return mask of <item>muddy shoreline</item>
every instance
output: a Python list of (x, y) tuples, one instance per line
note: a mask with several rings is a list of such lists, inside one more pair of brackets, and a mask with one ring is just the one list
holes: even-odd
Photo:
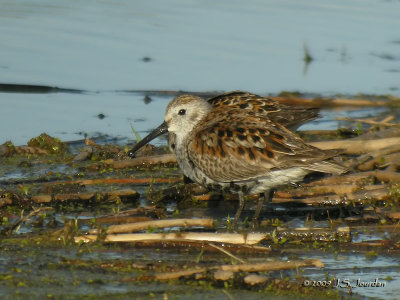
[[(252, 214), (255, 199), (250, 198), (238, 230), (231, 228), (231, 219), (237, 206), (237, 200), (234, 196), (222, 199), (194, 184), (185, 184), (174, 157), (165, 147), (147, 146), (134, 161), (126, 156), (131, 145), (101, 144), (89, 139), (67, 144), (54, 137), (44, 134), (31, 139), (27, 146), (14, 146), (10, 141), (1, 145), (0, 203), (1, 215), (2, 296), (26, 296), (29, 288), (36, 297), (43, 297), (46, 289), (54, 297), (85, 297), (84, 287), (90, 286), (91, 295), (102, 298), (109, 294), (115, 297), (180, 297), (245, 293), (253, 298), (279, 294), (283, 299), (315, 297), (342, 298), (354, 294), (365, 297), (366, 287), (333, 285), (341, 278), (350, 282), (372, 282), (375, 277), (385, 283), (382, 293), (398, 280), (392, 275), (398, 271), (396, 265), (381, 270), (378, 265), (399, 257), (398, 230), (400, 190), (400, 146), (391, 140), (399, 137), (399, 126), (393, 117), (386, 116), (367, 120), (346, 120), (347, 126), (337, 130), (303, 131), (298, 133), (305, 139), (321, 147), (345, 149), (340, 159), (352, 172), (339, 176), (312, 176), (296, 187), (289, 187), (277, 191), (272, 201), (272, 210), (263, 211), (260, 227), (253, 231), (248, 221)], [(343, 257), (357, 271), (351, 275), (342, 265)], [(79, 287), (72, 293), (59, 288), (60, 284)], [(45, 270), (53, 274), (51, 278), (41, 272), (32, 278), (34, 270)], [(349, 105), (357, 99), (339, 103), (333, 105)], [(289, 97), (284, 101), (294, 103), (299, 100)], [(394, 105), (397, 101), (386, 99), (388, 105)], [(314, 100), (316, 105), (324, 105), (319, 98)], [(369, 268), (371, 262), (378, 266)]]

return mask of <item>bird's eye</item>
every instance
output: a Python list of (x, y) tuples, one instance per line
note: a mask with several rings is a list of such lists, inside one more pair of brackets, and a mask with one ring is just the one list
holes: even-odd
[(178, 114), (181, 115), (185, 115), (186, 111), (185, 109), (180, 109), (182, 110), (179, 110)]

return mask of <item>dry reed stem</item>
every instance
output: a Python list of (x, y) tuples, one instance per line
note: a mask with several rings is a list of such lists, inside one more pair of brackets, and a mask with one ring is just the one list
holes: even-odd
[[(351, 239), (349, 227), (339, 227), (335, 229), (317, 228), (298, 228), (294, 229), (278, 228), (272, 232), (240, 234), (232, 233), (218, 233), (196, 232), (170, 233), (147, 233), (125, 234), (109, 234), (105, 236), (104, 242), (138, 242), (161, 243), (166, 242), (171, 243), (175, 242), (184, 245), (185, 243), (190, 244), (194, 242), (204, 242), (207, 244), (198, 244), (199, 247), (209, 246), (217, 248), (210, 243), (216, 242), (231, 245), (238, 245), (247, 246), (251, 245), (253, 250), (255, 244), (263, 240), (273, 240), (280, 237), (284, 237), (290, 240), (296, 240), (307, 241), (317, 239), (321, 241), (341, 241)], [(95, 241), (99, 236), (94, 234), (89, 235), (79, 236), (75, 238), (75, 242), (88, 242)], [(265, 247), (259, 250), (266, 251)]]
[(388, 116), (381, 120), (380, 122), (385, 123), (387, 123), (395, 119), (396, 117), (393, 115), (389, 115), (391, 116)]
[(380, 150), (387, 147), (400, 144), (400, 137), (392, 137), (388, 138), (365, 140), (355, 140), (351, 139), (347, 140), (325, 141), (316, 142), (308, 143), (313, 146), (324, 150), (333, 149), (342, 149), (348, 154), (359, 154), (371, 152)]
[(234, 255), (225, 249), (216, 245), (212, 244), (213, 243), (208, 243), (208, 245), (218, 250), (232, 258), (240, 262), (241, 263), (245, 264), (247, 262), (242, 259)]
[(399, 183), (400, 181), (400, 174), (399, 172), (387, 171), (382, 171), (379, 170), (375, 171), (371, 171), (374, 175), (379, 181), (388, 182), (394, 182)]
[(291, 105), (309, 106), (318, 107), (346, 106), (385, 106), (389, 104), (389, 101), (376, 100), (358, 99), (348, 99), (344, 98), (328, 99), (318, 99), (302, 98), (280, 97), (270, 97), (284, 104)]
[(331, 185), (318, 185), (310, 187), (304, 187), (301, 189), (292, 190), (284, 192), (276, 192), (275, 195), (278, 198), (290, 198), (295, 197), (295, 198), (311, 196), (319, 195), (323, 195), (331, 193), (338, 195), (342, 195), (354, 192), (360, 189), (360, 186), (353, 184), (333, 184)]
[[(154, 241), (187, 241), (196, 241), (213, 242), (233, 244), (255, 245), (261, 241), (266, 237), (266, 233), (250, 233), (246, 234), (226, 233), (217, 233), (185, 232), (183, 233), (147, 233), (125, 234), (110, 234), (105, 236), (104, 241), (107, 242), (131, 242)], [(75, 242), (89, 242), (96, 241), (98, 237), (97, 235), (89, 234), (90, 235), (79, 236), (75, 237)]]
[(321, 185), (340, 184), (348, 184), (361, 182), (371, 177), (375, 177), (378, 180), (384, 182), (400, 182), (400, 173), (391, 171), (379, 170), (372, 171), (362, 172), (344, 175), (327, 177), (320, 180), (318, 180), (308, 183), (302, 185), (308, 187)]
[[(356, 119), (344, 117), (337, 117), (336, 120), (343, 121), (353, 122), (370, 124), (371, 125), (385, 126), (390, 127), (400, 127), (400, 124), (388, 123), (389, 122), (384, 120), (382, 121), (377, 121), (366, 119)], [(388, 120), (392, 120), (392, 117), (391, 119)]]
[[(192, 227), (197, 226), (209, 228), (213, 228), (213, 219), (168, 219), (164, 220), (155, 220), (133, 223), (116, 225), (112, 225), (107, 228), (106, 231), (109, 234), (122, 233), (126, 233), (139, 231), (146, 230), (150, 228), (156, 228), (179, 227)], [(98, 229), (89, 230), (89, 234), (98, 234)]]
[(359, 165), (358, 164), (358, 169), (362, 171), (365, 171), (373, 169), (375, 167), (384, 167), (392, 165), (392, 164), (396, 166), (400, 163), (400, 153), (393, 153), (385, 155), (381, 156), (378, 156), (366, 162)]
[(259, 272), (274, 271), (288, 269), (292, 269), (309, 266), (315, 266), (313, 267), (323, 268), (324, 264), (318, 259), (314, 259), (310, 260), (303, 260), (285, 261), (271, 262), (255, 264), (249, 264), (229, 265), (225, 265), (219, 266), (220, 269), (225, 271), (240, 272)]
[(376, 159), (381, 157), (387, 155), (398, 152), (400, 151), (400, 144), (396, 145), (394, 145), (384, 148), (380, 150), (364, 154), (358, 157), (348, 161), (346, 161), (345, 165), (349, 167), (354, 166), (358, 166), (361, 164), (368, 163), (368, 161), (372, 159)]
[(329, 206), (336, 205), (347, 205), (354, 202), (364, 203), (369, 201), (373, 199), (374, 200), (381, 201), (387, 199), (389, 192), (387, 188), (383, 187), (370, 190), (361, 190), (357, 192), (352, 193), (348, 193), (341, 197), (338, 195), (326, 195), (304, 198), (282, 198), (274, 197), (272, 200), (273, 203), (281, 203), (294, 202), (320, 206), (323, 205)]

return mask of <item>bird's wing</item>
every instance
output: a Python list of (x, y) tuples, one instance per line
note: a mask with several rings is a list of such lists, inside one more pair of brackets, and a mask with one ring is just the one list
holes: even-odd
[[(315, 162), (319, 162), (338, 153), (324, 151), (306, 144), (289, 130), (265, 117), (249, 111), (245, 112), (240, 109), (222, 107), (214, 109), (200, 122), (187, 142), (189, 157), (198, 168), (211, 178), (217, 181), (226, 182), (247, 180), (265, 175), (272, 170), (289, 168), (297, 166), (306, 168)], [(317, 166), (310, 169), (318, 169)]]
[(262, 115), (266, 115), (274, 122), (276, 122), (292, 130), (296, 129), (301, 125), (308, 121), (315, 119), (319, 117), (319, 108), (312, 108), (288, 106), (268, 97), (262, 97), (258, 95), (242, 91), (234, 91), (222, 94), (207, 100), (214, 109), (222, 107), (227, 107), (248, 110)]

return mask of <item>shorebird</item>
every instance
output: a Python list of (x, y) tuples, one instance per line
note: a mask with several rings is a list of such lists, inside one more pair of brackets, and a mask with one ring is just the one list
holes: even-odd
[[(253, 221), (257, 220), (261, 211), (263, 202), (271, 197), (271, 191), (280, 186), (298, 182), (303, 180), (304, 176), (314, 171), (340, 174), (347, 170), (343, 167), (328, 160), (341, 152), (337, 150), (322, 150), (307, 144), (287, 128), (295, 128), (307, 120), (315, 118), (317, 114), (316, 110), (301, 109), (284, 106), (270, 99), (242, 92), (235, 92), (215, 97), (207, 101), (199, 97), (191, 95), (182, 95), (173, 99), (167, 106), (163, 123), (139, 143), (130, 152), (131, 156), (138, 149), (150, 140), (167, 131), (173, 136), (175, 145), (174, 149), (179, 166), (185, 175), (195, 182), (211, 190), (215, 190), (224, 193), (237, 193), (239, 197), (239, 207), (235, 215), (234, 223), (236, 225), (244, 206), (245, 200), (244, 196), (250, 194), (264, 194), (258, 202)], [(230, 100), (224, 100), (236, 94), (237, 98)], [(268, 104), (259, 107), (262, 100)]]
[[(292, 130), (296, 130), (300, 126), (305, 123), (319, 117), (319, 108), (310, 108), (290, 106), (285, 105), (268, 97), (262, 97), (258, 95), (242, 91), (232, 91), (211, 98), (207, 100), (213, 109), (227, 107), (241, 109), (267, 115), (271, 120), (280, 124)], [(129, 151), (130, 156), (134, 157), (136, 151), (155, 138), (160, 135), (168, 132), (167, 126), (163, 123), (144, 138)], [(174, 152), (175, 144), (175, 134), (170, 132), (168, 134), (168, 145), (171, 152)]]

